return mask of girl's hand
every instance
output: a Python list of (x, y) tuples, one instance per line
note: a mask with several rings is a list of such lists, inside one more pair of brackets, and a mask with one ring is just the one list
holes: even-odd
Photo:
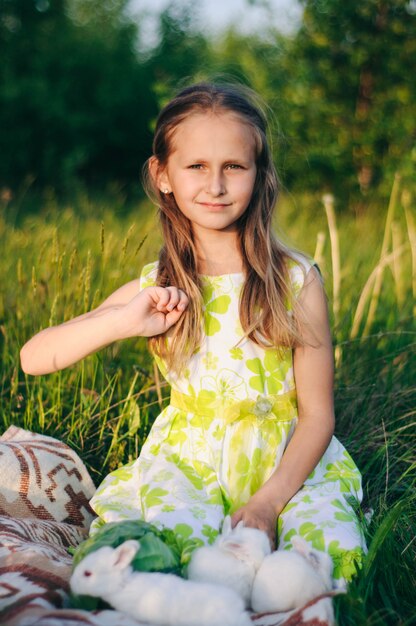
[(243, 520), (245, 526), (256, 528), (265, 531), (269, 538), (272, 550), (276, 549), (276, 533), (277, 517), (276, 508), (270, 500), (262, 497), (259, 492), (252, 496), (246, 505), (237, 510), (231, 517), (233, 528), (239, 521)]
[(181, 290), (175, 287), (166, 287), (153, 286), (145, 288), (136, 295), (123, 307), (119, 310), (121, 330), (121, 338), (137, 336), (153, 336), (161, 334), (165, 332), (178, 321), (188, 305), (189, 301), (185, 293)]

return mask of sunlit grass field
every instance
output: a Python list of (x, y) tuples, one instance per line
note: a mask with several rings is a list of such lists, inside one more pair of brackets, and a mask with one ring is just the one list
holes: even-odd
[[(346, 595), (335, 599), (339, 625), (416, 625), (416, 444), (415, 294), (416, 290), (415, 216), (411, 196), (396, 177), (389, 203), (369, 207), (365, 212), (337, 211), (337, 199), (284, 196), (280, 202), (276, 225), (287, 243), (317, 258), (327, 287), (336, 362), (336, 388), (337, 434), (360, 466), (364, 479), (364, 510), (371, 521), (367, 525), (369, 552), (364, 567)], [(3, 431), (11, 424), (60, 438), (73, 447), (86, 463), (96, 484), (112, 469), (136, 457), (155, 416), (166, 401), (170, 391), (157, 376), (144, 339), (131, 340), (112, 346), (59, 373), (35, 378), (23, 374), (19, 367), (19, 348), (36, 331), (89, 310), (124, 282), (138, 277), (143, 264), (156, 258), (160, 242), (155, 209), (144, 203), (125, 211), (122, 199), (98, 202), (81, 193), (73, 204), (58, 204), (51, 193), (43, 199), (41, 211), (33, 214), (28, 208), (29, 199), (4, 204), (0, 216), (0, 235), (3, 249), (0, 258), (1, 297), (0, 302), (2, 351), (0, 424)]]

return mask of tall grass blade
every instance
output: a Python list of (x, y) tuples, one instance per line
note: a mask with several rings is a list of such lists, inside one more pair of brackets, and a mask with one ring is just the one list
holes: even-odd
[(330, 194), (325, 194), (322, 199), (326, 213), (331, 243), (331, 256), (333, 280), (333, 308), (334, 320), (336, 327), (339, 321), (340, 305), (341, 277), (341, 270), (340, 253), (339, 238), (334, 207), (334, 197)]
[(325, 232), (319, 231), (317, 235), (317, 238), (315, 252), (313, 257), (316, 262), (322, 271), (324, 264), (324, 254), (323, 256), (325, 246), (326, 236)]
[(367, 302), (374, 284), (377, 277), (384, 269), (388, 265), (393, 261), (394, 257), (403, 254), (408, 245), (404, 244), (400, 247), (392, 252), (383, 259), (381, 259), (370, 275), (361, 293), (352, 324), (350, 335), (350, 339), (355, 339), (358, 335), (361, 324), (364, 314)]
[(392, 532), (393, 528), (397, 523), (402, 514), (408, 505), (407, 500), (403, 499), (394, 504), (386, 514), (383, 520), (378, 527), (371, 542), (368, 553), (364, 562), (364, 575), (368, 577), (375, 564), (376, 557), (378, 556), (386, 540)]
[[(401, 176), (396, 172), (393, 184), (389, 202), (381, 251), (380, 255), (380, 259), (383, 259), (386, 255), (390, 244), (391, 228), (392, 223), (398, 198)], [(379, 263), (377, 266), (377, 271), (375, 276), (374, 285), (367, 317), (362, 336), (367, 336), (373, 323), (375, 316), (381, 291), (382, 282), (384, 269), (386, 264)]]
[(414, 216), (411, 209), (411, 203), (412, 201), (411, 194), (405, 189), (402, 194), (402, 203), (404, 208), (406, 219), (408, 235), (411, 248), (412, 270), (412, 282), (413, 304), (413, 314), (416, 318), (416, 228)]
[[(394, 279), (395, 290), (397, 302), (399, 308), (401, 311), (406, 299), (406, 287), (404, 277), (404, 269), (402, 259), (402, 255), (394, 255), (391, 268)], [(400, 248), (403, 244), (403, 235), (400, 223), (397, 221), (392, 221), (392, 247), (393, 251)]]

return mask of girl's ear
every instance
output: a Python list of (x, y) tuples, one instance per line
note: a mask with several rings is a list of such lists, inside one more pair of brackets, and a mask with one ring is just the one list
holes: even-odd
[(170, 193), (171, 191), (169, 180), (165, 169), (160, 164), (158, 160), (155, 156), (151, 156), (149, 160), (149, 172), (151, 177), (155, 184), (162, 193)]

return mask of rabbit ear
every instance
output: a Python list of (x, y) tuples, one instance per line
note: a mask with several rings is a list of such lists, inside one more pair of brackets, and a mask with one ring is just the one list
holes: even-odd
[(230, 538), (222, 543), (222, 548), (228, 552), (230, 552), (236, 556), (246, 556), (247, 552), (247, 546), (243, 543), (237, 539)]
[(227, 515), (224, 519), (222, 529), (222, 535), (226, 535), (230, 533), (232, 529), (231, 520), (231, 516)]
[(310, 550), (310, 546), (306, 540), (302, 537), (298, 535), (296, 535), (291, 538), (291, 542), (296, 551), (297, 551), (301, 554), (306, 558), (307, 554)]
[(299, 536), (295, 536), (291, 539), (293, 547), (315, 568), (313, 569), (319, 570), (321, 566), (321, 561), (319, 551), (313, 549), (308, 543), (305, 539)]
[(113, 566), (117, 569), (121, 570), (127, 567), (131, 562), (140, 547), (140, 543), (134, 539), (126, 541), (114, 550), (114, 559)]

